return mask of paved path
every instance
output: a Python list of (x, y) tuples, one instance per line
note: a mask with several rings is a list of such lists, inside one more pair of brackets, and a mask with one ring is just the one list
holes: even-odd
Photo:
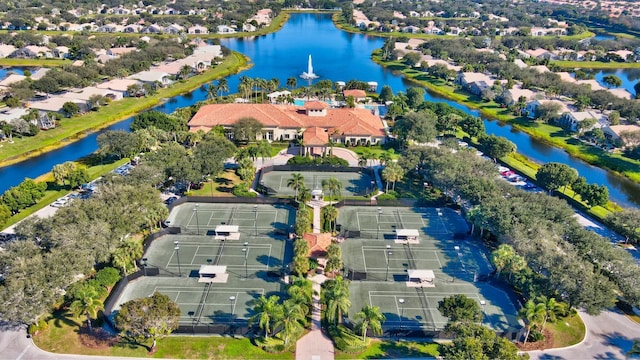
[(323, 333), (321, 326), (321, 309), (319, 301), (320, 297), (321, 284), (326, 278), (322, 275), (317, 275), (312, 278), (314, 292), (315, 292), (313, 300), (314, 304), (312, 315), (312, 326), (311, 331), (300, 339), (296, 345), (296, 360), (330, 360), (334, 359), (334, 349), (332, 341)]
[(559, 360), (564, 359), (568, 360), (579, 359), (626, 359), (625, 353), (630, 350), (633, 344), (633, 339), (640, 340), (640, 325), (630, 320), (623, 314), (617, 311), (611, 310), (607, 310), (596, 316), (590, 315), (582, 311), (579, 313), (584, 322), (587, 329), (587, 333), (585, 339), (579, 344), (567, 348), (528, 352), (532, 360), (538, 359), (543, 360)]

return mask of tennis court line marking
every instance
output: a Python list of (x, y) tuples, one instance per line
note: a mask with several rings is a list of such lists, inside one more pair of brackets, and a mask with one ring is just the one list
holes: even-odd
[(197, 255), (198, 251), (200, 248), (200, 246), (197, 246), (191, 261), (190, 264), (192, 265), (196, 264), (194, 262)]
[(278, 189), (278, 191), (281, 191), (282, 189), (282, 181), (284, 177), (283, 175), (280, 175), (280, 179)]
[(364, 249), (362, 249), (362, 254), (363, 258), (364, 268), (365, 272), (367, 272), (367, 268), (366, 259), (364, 252)]

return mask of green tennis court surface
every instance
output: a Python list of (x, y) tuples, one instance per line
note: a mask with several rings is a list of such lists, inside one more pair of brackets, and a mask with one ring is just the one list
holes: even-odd
[[(372, 192), (373, 189), (377, 187), (374, 180), (368, 175), (361, 172), (315, 172), (304, 171), (295, 173), (300, 173), (304, 178), (305, 187), (312, 189), (322, 189), (322, 181), (333, 177), (339, 180), (342, 186), (341, 192), (341, 196), (361, 196)], [(286, 171), (272, 171), (263, 174), (259, 183), (271, 189), (278, 195), (291, 196), (295, 196), (295, 191), (291, 188), (287, 186), (287, 181), (291, 178), (292, 172)]]
[[(458, 294), (464, 294), (481, 304), (485, 314), (484, 324), (500, 331), (521, 327), (515, 308), (508, 297), (501, 291), (481, 282), (493, 271), (483, 245), (471, 240), (461, 240), (461, 234), (465, 234), (468, 228), (463, 218), (453, 210), (444, 208), (372, 207), (345, 206), (339, 209), (338, 223), (342, 233), (349, 234), (341, 245), (346, 277), (351, 279), (351, 294), (352, 310), (356, 312), (365, 305), (378, 305), (386, 317), (385, 327), (393, 329), (413, 329), (418, 328), (430, 330), (442, 329), (448, 320), (442, 317), (437, 309), (437, 304), (442, 298)], [(435, 277), (432, 282), (409, 281), (408, 274), (410, 270), (432, 270)], [(402, 229), (417, 229), (418, 241), (408, 243), (396, 240), (396, 231)]]
[[(148, 296), (157, 291), (166, 295), (178, 303), (182, 313), (181, 325), (202, 325), (246, 321), (251, 315), (251, 301), (261, 295), (278, 294), (282, 289), (281, 275), (283, 271), (287, 238), (276, 229), (285, 230), (293, 226), (295, 211), (289, 207), (277, 205), (259, 205), (255, 206), (246, 204), (199, 204), (196, 213), (194, 203), (186, 203), (173, 209), (170, 217), (172, 226), (178, 226), (190, 232), (185, 234), (165, 235), (153, 241), (144, 255), (149, 273), (158, 272), (156, 276), (144, 276), (128, 284), (117, 302), (122, 303), (132, 299)], [(224, 266), (226, 279), (222, 282), (199, 283), (199, 271), (202, 265)], [(239, 226), (240, 234), (237, 240), (214, 238), (212, 230), (220, 223)]]
[(185, 203), (173, 209), (167, 220), (169, 225), (180, 227), (183, 232), (203, 235), (205, 234), (212, 235), (217, 225), (238, 225), (240, 233), (247, 234), (260, 234), (265, 235), (275, 232), (285, 234), (295, 222), (295, 212), (292, 208), (281, 205), (222, 204), (214, 203)]

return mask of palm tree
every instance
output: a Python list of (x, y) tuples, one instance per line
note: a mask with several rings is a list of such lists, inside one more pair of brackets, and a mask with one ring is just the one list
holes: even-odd
[(304, 205), (305, 204), (309, 201), (310, 201), (312, 197), (311, 193), (311, 189), (308, 188), (304, 186), (300, 188), (298, 196), (299, 202)]
[(562, 315), (566, 313), (567, 307), (566, 303), (556, 301), (554, 297), (548, 298), (545, 296), (540, 296), (535, 300), (540, 304), (544, 304), (545, 310), (545, 316), (541, 328), (543, 331), (547, 321), (554, 322), (556, 321), (557, 317)]
[(80, 290), (75, 296), (75, 300), (71, 304), (69, 309), (75, 316), (86, 315), (89, 332), (92, 332), (91, 318), (97, 318), (98, 311), (103, 309), (103, 304), (100, 300), (96, 291), (91, 288), (87, 287)]
[(524, 342), (526, 344), (527, 341), (532, 328), (534, 326), (543, 322), (546, 315), (545, 304), (541, 303), (537, 304), (531, 299), (526, 302), (524, 306), (519, 312), (519, 316), (527, 322), (527, 331)]
[(338, 210), (336, 207), (332, 206), (328, 206), (323, 208), (323, 212), (324, 220), (329, 223), (329, 225), (332, 231), (335, 232), (336, 222), (336, 221), (338, 214)]
[(212, 83), (206, 87), (207, 97), (210, 100), (214, 100), (212, 99), (216, 98), (218, 90), (218, 86)]
[(379, 307), (375, 306), (365, 305), (360, 312), (355, 315), (355, 319), (361, 321), (360, 325), (362, 333), (363, 338), (363, 342), (366, 343), (366, 334), (368, 329), (371, 328), (372, 332), (377, 335), (382, 334), (382, 324), (386, 319), (384, 315), (380, 311)]
[(295, 199), (297, 202), (298, 198), (298, 193), (301, 188), (304, 187), (304, 178), (302, 174), (300, 173), (292, 173), (292, 177), (287, 181), (287, 187), (292, 188), (295, 192)]
[(218, 82), (217, 86), (217, 90), (221, 93), (225, 93), (229, 91), (228, 81), (227, 78), (221, 78)]
[(297, 80), (295, 77), (291, 77), (287, 79), (286, 83), (287, 87), (291, 90), (296, 87), (297, 87)]
[(280, 298), (275, 295), (269, 296), (268, 298), (263, 295), (253, 301), (253, 305), (254, 315), (249, 318), (249, 326), (257, 322), (260, 328), (265, 331), (265, 338), (268, 338), (273, 323), (278, 320), (281, 315), (281, 308), (278, 303)]
[(404, 170), (401, 166), (394, 162), (392, 162), (385, 166), (382, 172), (382, 176), (385, 180), (387, 182), (386, 187), (386, 191), (388, 191), (388, 186), (389, 182), (393, 182), (393, 190), (395, 190), (395, 183), (401, 180), (404, 176)]
[(282, 315), (276, 323), (276, 327), (282, 327), (282, 340), (283, 338), (285, 349), (292, 337), (302, 329), (306, 317), (303, 308), (297, 303), (289, 299), (284, 302), (281, 307), (282, 309)]
[(262, 161), (263, 166), (264, 164), (264, 159), (267, 157), (271, 157), (271, 146), (268, 140), (263, 140), (258, 143), (257, 148), (257, 153), (258, 157), (260, 157)]
[(287, 290), (291, 300), (297, 303), (302, 306), (304, 310), (306, 315), (310, 314), (313, 304), (313, 290), (311, 280), (300, 277), (293, 276), (292, 279), (291, 284)]
[(321, 301), (326, 307), (326, 316), (328, 321), (335, 324), (341, 322), (343, 314), (348, 312), (351, 305), (349, 298), (350, 294), (349, 293), (348, 283), (339, 275), (336, 279), (327, 281), (323, 285), (325, 286), (321, 294)]
[(322, 180), (321, 185), (322, 183), (322, 188), (328, 191), (330, 196), (330, 205), (332, 205), (333, 196), (335, 195), (337, 200), (338, 196), (339, 197), (342, 186), (341, 182), (337, 179), (334, 177), (329, 177), (331, 178)]
[(391, 154), (388, 152), (384, 152), (380, 154), (379, 159), (380, 161), (380, 165), (384, 166), (390, 163), (392, 159)]
[(358, 166), (365, 167), (367, 166), (371, 155), (369, 152), (362, 152), (364, 153), (360, 154), (358, 161)]

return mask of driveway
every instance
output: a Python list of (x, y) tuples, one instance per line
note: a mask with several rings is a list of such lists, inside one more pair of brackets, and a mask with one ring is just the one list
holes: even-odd
[(581, 311), (580, 315), (584, 322), (587, 329), (587, 333), (585, 338), (582, 343), (567, 348), (528, 352), (531, 359), (549, 360), (598, 359), (626, 359), (625, 355), (631, 348), (633, 344), (633, 340), (640, 340), (640, 325), (630, 320), (623, 314), (614, 310), (602, 311), (598, 316), (593, 316)]

